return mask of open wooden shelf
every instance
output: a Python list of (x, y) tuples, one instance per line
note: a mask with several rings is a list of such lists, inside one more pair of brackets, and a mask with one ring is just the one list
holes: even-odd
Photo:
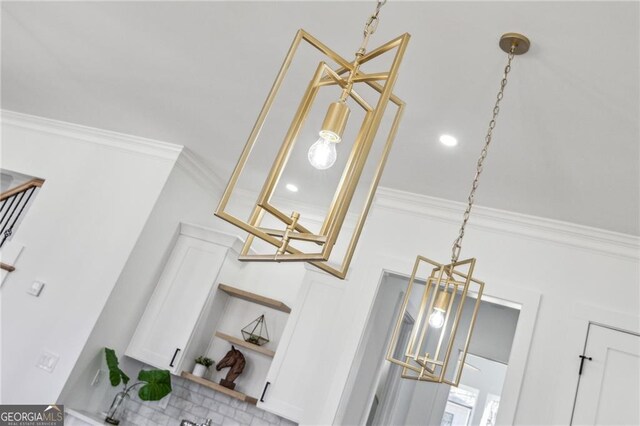
[(262, 305), (271, 308), (287, 313), (291, 313), (291, 308), (282, 302), (277, 300), (239, 289), (220, 283), (218, 288), (233, 297), (239, 298), (244, 300)]
[(243, 340), (239, 338), (234, 337), (218, 331), (216, 331), (215, 336), (225, 340), (233, 344), (233, 345), (240, 346), (273, 358), (275, 356), (275, 352), (252, 343)]
[(257, 404), (257, 399), (249, 396), (243, 393), (233, 390), (227, 388), (209, 380), (199, 377), (193, 375), (193, 374), (184, 371), (181, 373), (181, 377), (199, 384), (214, 390), (225, 394), (233, 398), (255, 405)]

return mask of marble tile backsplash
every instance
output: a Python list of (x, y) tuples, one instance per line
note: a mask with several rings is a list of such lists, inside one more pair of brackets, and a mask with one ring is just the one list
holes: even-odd
[(178, 426), (183, 419), (201, 423), (207, 418), (211, 419), (213, 425), (232, 426), (240, 425), (261, 426), (292, 426), (297, 424), (290, 421), (260, 409), (253, 405), (230, 397), (224, 394), (177, 376), (172, 376), (172, 393), (164, 398), (169, 398), (168, 403), (164, 401), (148, 402), (140, 400), (136, 394), (127, 403), (121, 425), (144, 426)]

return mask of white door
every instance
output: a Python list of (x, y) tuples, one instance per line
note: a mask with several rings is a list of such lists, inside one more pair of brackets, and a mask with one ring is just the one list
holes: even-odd
[(579, 382), (572, 421), (572, 425), (640, 425), (640, 336), (592, 324), (590, 324), (584, 356), (592, 358), (591, 360), (585, 359)]

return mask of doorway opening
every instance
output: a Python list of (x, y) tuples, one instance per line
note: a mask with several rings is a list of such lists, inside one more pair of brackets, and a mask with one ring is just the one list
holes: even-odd
[[(385, 355), (409, 278), (399, 274), (385, 272), (381, 281), (350, 378), (353, 384), (350, 393), (343, 402), (344, 410), (343, 424), (380, 425), (436, 425), (457, 426), (494, 425), (500, 406), (501, 394), (520, 311), (520, 304), (483, 296), (459, 387), (455, 388), (448, 385), (404, 379), (400, 377), (401, 367), (386, 361)], [(410, 308), (401, 326), (400, 343), (397, 350), (402, 351), (406, 344), (413, 324), (413, 312)]]

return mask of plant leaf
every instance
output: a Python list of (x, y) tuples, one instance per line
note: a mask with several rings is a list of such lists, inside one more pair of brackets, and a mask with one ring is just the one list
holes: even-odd
[(157, 401), (163, 398), (172, 391), (170, 374), (168, 370), (141, 370), (138, 376), (138, 380), (146, 382), (139, 390), (138, 394), (141, 400), (148, 401)]
[(107, 365), (109, 369), (109, 375), (110, 381), (112, 386), (118, 386), (122, 381), (126, 387), (130, 379), (119, 367), (119, 363), (116, 355), (114, 350), (109, 348), (105, 348), (105, 356)]

